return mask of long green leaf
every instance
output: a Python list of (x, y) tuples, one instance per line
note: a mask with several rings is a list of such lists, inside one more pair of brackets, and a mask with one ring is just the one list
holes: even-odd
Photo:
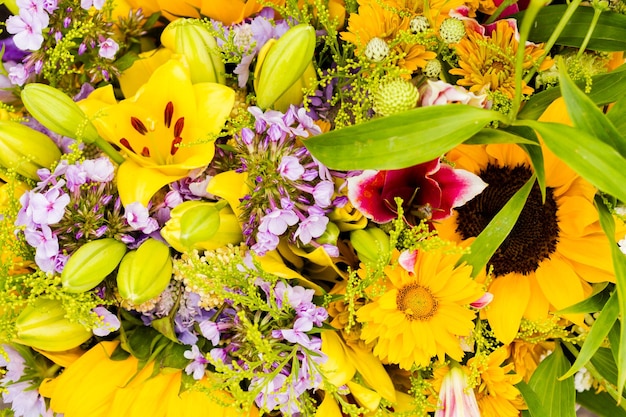
[[(619, 51), (626, 50), (626, 16), (613, 12), (607, 11), (601, 14), (589, 43), (587, 49), (599, 51)], [(560, 35), (556, 43), (560, 45), (577, 47), (581, 46), (591, 22), (594, 11), (592, 7), (578, 7)], [(544, 42), (549, 39), (557, 23), (567, 8), (566, 3), (544, 7), (537, 17), (529, 36), (530, 40), (537, 42)], [(518, 14), (523, 18), (523, 13)]]
[(500, 129), (484, 128), (463, 143), (468, 144), (512, 144), (510, 143), (533, 145), (538, 145), (539, 143), (535, 135), (535, 141), (526, 137)]
[(536, 179), (534, 175), (520, 188), (494, 217), (487, 226), (472, 243), (470, 253), (465, 254), (460, 258), (459, 263), (465, 262), (473, 267), (473, 276), (476, 276), (487, 264), (489, 260), (508, 235), (514, 226), (524, 206)]
[(571, 367), (561, 378), (568, 378), (583, 368), (601, 346), (618, 317), (619, 311), (618, 301), (616, 292), (614, 292), (609, 299), (591, 328), (579, 353), (574, 363)]
[(615, 127), (584, 92), (577, 88), (568, 75), (563, 65), (560, 65), (559, 78), (561, 91), (566, 105), (567, 111), (574, 125), (578, 128), (585, 131), (591, 135), (595, 135), (598, 139), (612, 147), (620, 153), (622, 157), (626, 157), (626, 141)]
[(422, 107), (386, 117), (376, 119), (309, 138), (304, 143), (311, 154), (329, 168), (341, 170), (370, 169), (400, 169), (435, 159), (480, 131), (485, 125), (494, 120), (504, 120), (504, 116), (500, 113), (465, 105), (437, 106)]
[[(600, 216), (600, 223), (607, 237), (612, 244), (610, 245), (613, 263), (616, 279), (616, 292), (619, 303), (619, 314), (622, 318), (626, 317), (626, 257), (614, 242), (615, 236), (615, 223), (612, 215), (604, 204), (601, 198), (597, 197), (595, 202)], [(626, 326), (621, 326), (620, 339), (617, 364), (618, 364), (618, 383), (617, 381), (618, 392), (622, 391), (626, 383), (626, 352), (623, 351), (626, 346)]]
[(575, 417), (575, 392), (573, 378), (571, 377), (564, 380), (557, 379), (569, 368), (569, 363), (562, 350), (561, 346), (557, 344), (554, 351), (541, 362), (531, 377), (529, 383), (530, 388), (535, 392), (541, 401), (547, 416), (552, 417)]
[(556, 123), (540, 122), (532, 120), (517, 120), (514, 124), (530, 126), (540, 134), (545, 144), (551, 151), (579, 174), (601, 190), (621, 200), (626, 202), (626, 169), (626, 160), (614, 149), (593, 136), (581, 130), (565, 125)]
[(608, 394), (606, 392), (596, 393), (594, 389), (592, 389), (577, 394), (577, 402), (585, 408), (600, 417), (626, 417), (626, 412), (622, 407), (617, 406), (615, 400)]
[[(601, 106), (615, 102), (626, 95), (626, 65), (623, 65), (609, 73), (598, 75), (592, 77), (592, 87), (591, 92), (587, 95), (596, 105)], [(544, 91), (534, 94), (524, 105), (518, 114), (518, 118), (523, 119), (538, 119), (548, 106), (557, 98), (561, 96), (561, 90), (558, 88), (551, 88)], [(583, 82), (577, 82), (576, 85), (581, 88), (585, 86)]]
[(548, 415), (545, 411), (543, 407), (542, 403), (539, 397), (530, 387), (530, 386), (523, 381), (521, 381), (515, 385), (522, 395), (526, 404), (528, 408), (528, 411), (531, 417), (548, 417)]
[(625, 96), (615, 102), (614, 106), (610, 109), (606, 115), (608, 119), (612, 122), (616, 129), (620, 134), (622, 138), (626, 138), (626, 96)]
[(601, 310), (604, 306), (610, 297), (613, 286), (604, 285), (604, 288), (600, 291), (585, 299), (575, 304), (560, 310), (555, 311), (554, 314), (559, 315), (570, 314), (593, 313)]

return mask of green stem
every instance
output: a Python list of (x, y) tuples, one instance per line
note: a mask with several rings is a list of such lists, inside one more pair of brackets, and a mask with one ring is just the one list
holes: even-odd
[(589, 42), (594, 31), (600, 16), (603, 10), (601, 7), (596, 6), (597, 2), (593, 2), (594, 14), (591, 23), (584, 39), (581, 45), (577, 54), (577, 58), (580, 58), (584, 52)]
[(485, 25), (493, 23), (496, 19), (498, 19), (501, 14), (505, 9), (513, 4), (514, 4), (518, 1), (512, 0), (506, 0), (501, 3), (493, 14), (485, 21)]
[(544, 53), (537, 61), (534, 67), (529, 71), (524, 80), (524, 81), (528, 83), (537, 70), (541, 64), (548, 56), (549, 52), (556, 42), (566, 25), (569, 21), (577, 8), (580, 4), (582, 0), (574, 0), (569, 5), (567, 9), (561, 18), (555, 29), (550, 37), (543, 47)]
[(513, 100), (511, 112), (509, 114), (509, 119), (511, 123), (514, 121), (521, 105), (522, 95), (522, 82), (523, 68), (525, 57), (525, 46), (529, 36), (530, 31), (535, 22), (536, 17), (544, 4), (543, 0), (531, 0), (525, 13), (520, 30), (519, 31), (520, 37), (516, 53), (515, 70), (515, 95)]
[(102, 137), (98, 137), (93, 143), (97, 146), (118, 165), (125, 161), (125, 158), (118, 152), (115, 149), (111, 144), (105, 141)]

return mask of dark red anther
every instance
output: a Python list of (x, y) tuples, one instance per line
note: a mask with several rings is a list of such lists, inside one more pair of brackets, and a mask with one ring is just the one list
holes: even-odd
[(142, 121), (137, 118), (133, 116), (131, 116), (131, 124), (132, 126), (136, 131), (142, 135), (145, 135), (148, 131), (148, 130)]
[(129, 150), (133, 152), (135, 152), (133, 148), (131, 146), (129, 142), (126, 138), (121, 138), (119, 143)]
[(176, 137), (172, 142), (171, 148), (170, 152), (172, 156), (178, 151), (179, 147), (178, 145), (182, 142), (182, 138), (180, 137)]
[(184, 117), (181, 117), (176, 121), (174, 129), (174, 136), (176, 137), (180, 137), (182, 133), (184, 126)]
[(169, 128), (171, 125), (171, 123), (174, 111), (174, 107), (173, 102), (169, 101), (166, 106), (164, 112), (164, 122), (166, 127)]
[(142, 151), (141, 155), (145, 157), (150, 157), (150, 152), (148, 147), (144, 147)]

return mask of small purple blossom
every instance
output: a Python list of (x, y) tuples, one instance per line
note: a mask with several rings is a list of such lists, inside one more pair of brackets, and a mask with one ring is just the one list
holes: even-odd
[(261, 256), (262, 256), (269, 251), (275, 250), (279, 243), (279, 237), (275, 235), (268, 231), (257, 233), (256, 238), (256, 242), (251, 249), (256, 253)]
[(105, 1), (106, 0), (81, 0), (81, 8), (85, 10), (89, 10), (92, 6), (97, 10), (101, 10), (104, 5)]
[(293, 210), (277, 208), (264, 216), (261, 220), (258, 230), (261, 232), (268, 232), (278, 236), (282, 235), (286, 231), (288, 227), (296, 224), (299, 220), (298, 216)]
[(91, 330), (95, 335), (101, 337), (106, 336), (110, 333), (119, 329), (121, 324), (117, 316), (113, 314), (108, 310), (104, 307), (100, 306), (93, 309), (94, 313), (101, 317), (103, 321), (101, 325)]
[(199, 323), (200, 333), (214, 345), (212, 346), (217, 346), (220, 340), (221, 334), (219, 329), (218, 324), (210, 320), (206, 320)]
[(146, 234), (149, 234), (159, 229), (158, 221), (150, 217), (149, 210), (140, 203), (138, 201), (125, 206), (125, 217), (129, 225), (135, 230), (139, 230)]
[(287, 155), (282, 158), (280, 163), (278, 169), (279, 174), (288, 179), (294, 181), (300, 179), (305, 170), (296, 156)]
[(112, 38), (107, 38), (99, 43), (99, 51), (98, 53), (100, 57), (107, 59), (114, 59), (116, 54), (119, 50), (119, 46)]
[(25, 51), (34, 51), (39, 50), (43, 42), (42, 30), (48, 25), (49, 19), (47, 13), (39, 14), (33, 14), (25, 9), (20, 11), (19, 15), (15, 16), (10, 16), (6, 21), (6, 31), (14, 35), (13, 39), (17, 47)]
[(21, 64), (16, 64), (9, 67), (8, 73), (8, 78), (13, 85), (22, 86), (31, 78), (31, 73), (25, 65)]
[(184, 351), (183, 356), (187, 359), (193, 360), (185, 368), (185, 372), (189, 375), (193, 375), (194, 380), (199, 380), (203, 378), (205, 373), (206, 367), (208, 361), (199, 349), (197, 345), (193, 344), (191, 350)]
[(39, 225), (47, 225), (54, 224), (60, 221), (65, 212), (65, 207), (69, 204), (70, 198), (67, 194), (62, 192), (59, 188), (52, 188), (44, 194), (38, 193), (31, 194), (29, 203), (29, 207), (32, 213), (32, 221)]
[(114, 176), (114, 172), (115, 168), (109, 158), (103, 157), (92, 160), (86, 160), (82, 163), (82, 167), (87, 176), (87, 179), (93, 182), (109, 182), (113, 180)]
[(309, 216), (299, 224), (298, 228), (294, 234), (294, 238), (299, 238), (300, 241), (305, 244), (309, 244), (314, 238), (320, 237), (324, 233), (329, 222), (329, 218), (315, 210), (315, 206), (309, 209)]

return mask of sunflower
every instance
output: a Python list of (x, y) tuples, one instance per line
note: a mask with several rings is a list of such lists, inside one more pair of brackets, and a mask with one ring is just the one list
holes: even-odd
[[(459, 62), (459, 68), (454, 68), (449, 71), (452, 75), (462, 76), (457, 82), (458, 85), (469, 87), (471, 92), (478, 93), (486, 89), (496, 92), (497, 91), (512, 99), (515, 94), (515, 57), (518, 45), (516, 24), (506, 20), (497, 21), (490, 34), (484, 35), (479, 32), (469, 29), (467, 34), (455, 47)], [(525, 46), (525, 60), (523, 66), (525, 72), (534, 66), (539, 58), (544, 54), (544, 50), (538, 45), (530, 43)], [(541, 63), (539, 70), (549, 69), (554, 61), (548, 58)], [(522, 81), (522, 94), (530, 94), (535, 90)]]
[(410, 272), (398, 266), (388, 266), (385, 271), (387, 290), (381, 295), (362, 307), (357, 312), (357, 320), (364, 324), (360, 337), (367, 343), (376, 342), (372, 352), (384, 362), (397, 364), (404, 369), (409, 369), (414, 365), (425, 366), (429, 364), (432, 357), (436, 355), (443, 361), (445, 354), (460, 362), (463, 354), (459, 337), (468, 336), (474, 328), (475, 312), (467, 305), (480, 298), (484, 293), (480, 285), (470, 277), (471, 267), (464, 265), (455, 268), (459, 255), (444, 254), (437, 251), (417, 252), (414, 272)]
[[(395, 41), (397, 36), (403, 32), (410, 33), (410, 17), (401, 16), (397, 4), (393, 1), (359, 0), (359, 12), (350, 14), (348, 21), (347, 31), (340, 33), (341, 39), (356, 46), (356, 55), (363, 55), (371, 41), (383, 42), (389, 44)], [(391, 49), (399, 57), (396, 64), (412, 73), (418, 68), (423, 68), (428, 60), (436, 58), (436, 53), (426, 50), (425, 46), (417, 43), (410, 44), (403, 42), (399, 42)]]
[(482, 355), (478, 355), (472, 358), (468, 361), (467, 366), (471, 371), (476, 371), (481, 375), (477, 387), (474, 388), (481, 417), (518, 417), (520, 414), (520, 410), (526, 409), (525, 404), (520, 392), (514, 385), (520, 382), (522, 378), (513, 372), (513, 364), (509, 364), (501, 366), (508, 356), (506, 347), (500, 347), (487, 356)]
[[(138, 360), (132, 356), (122, 360), (111, 360), (111, 355), (118, 345), (118, 341), (99, 343), (70, 364), (59, 377), (45, 382), (40, 388), (40, 392), (43, 396), (51, 399), (50, 406), (55, 413), (62, 413), (67, 417), (143, 416), (184, 417), (204, 416), (210, 410), (212, 416), (232, 417), (243, 415), (239, 409), (226, 406), (229, 398), (225, 395), (221, 396), (219, 403), (200, 391), (190, 389), (181, 393), (182, 370), (172, 369), (155, 372), (153, 361), (138, 371)], [(259, 414), (254, 410), (250, 411), (250, 416)], [(207, 381), (202, 379), (201, 383), (208, 387)]]
[[(599, 223), (599, 218), (593, 202), (596, 189), (548, 150), (543, 148), (547, 189), (544, 204), (539, 186), (535, 184), (513, 229), (488, 262), (494, 274), (488, 290), (495, 297), (484, 312), (496, 337), (505, 344), (512, 342), (518, 331), (522, 317), (534, 321), (546, 319), (550, 310), (562, 309), (586, 298), (592, 290), (589, 283), (615, 281), (609, 243)], [(485, 191), (455, 211), (452, 216), (436, 225), (441, 238), (468, 244), (483, 230), (495, 215), (513, 195), (533, 174), (529, 157), (520, 147), (508, 145), (460, 145), (446, 156), (459, 168), (463, 168), (480, 176), (488, 185)], [(582, 315), (573, 315), (566, 318), (582, 325)], [(617, 224), (618, 236), (624, 233), (623, 225)]]

